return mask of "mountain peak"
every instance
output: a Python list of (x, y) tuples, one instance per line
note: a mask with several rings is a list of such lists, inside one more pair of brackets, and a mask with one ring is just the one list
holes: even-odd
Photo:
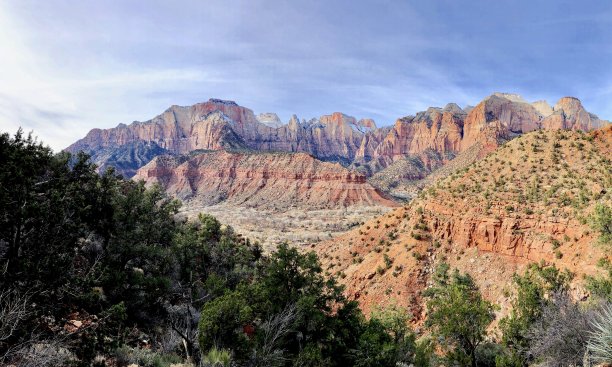
[(543, 117), (546, 117), (550, 115), (554, 112), (552, 107), (550, 105), (546, 100), (538, 100), (540, 101), (536, 101), (531, 104)]
[(260, 113), (260, 114), (256, 116), (257, 121), (267, 126), (274, 128), (278, 128), (282, 126), (283, 126), (283, 124), (277, 114), (268, 112), (269, 113)]
[(444, 107), (443, 111), (449, 112), (457, 114), (462, 114), (466, 112), (464, 110), (460, 108), (460, 106), (455, 103), (449, 103)]
[(560, 98), (554, 107), (555, 111), (559, 110), (563, 110), (574, 111), (583, 108), (581, 102), (578, 98), (570, 96), (566, 96), (561, 98)]
[(215, 98), (210, 98), (208, 102), (210, 103), (227, 105), (230, 106), (238, 106), (238, 105), (235, 101), (219, 99)]
[(524, 103), (528, 103), (521, 95), (513, 93), (496, 92), (492, 94), (495, 96), (507, 99), (513, 102)]

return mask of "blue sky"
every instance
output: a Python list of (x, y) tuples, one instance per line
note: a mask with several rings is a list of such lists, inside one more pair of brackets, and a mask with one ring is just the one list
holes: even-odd
[(91, 0), (55, 1), (5, 0), (0, 3), (0, 131), (14, 131), (19, 126), (32, 131), (55, 149), (62, 149), (94, 127), (105, 128), (151, 118), (173, 104), (188, 105), (214, 97), (234, 100), (258, 112), (276, 112), (285, 122), (293, 112), (304, 119), (339, 110), (359, 118), (372, 117), (381, 125), (392, 124), (396, 118), (446, 103), (473, 104), (495, 91), (516, 92), (530, 100), (547, 99), (551, 104), (564, 95), (578, 96), (589, 111), (612, 120), (612, 1), (383, 1), (343, 1), (329, 0), (285, 1), (231, 0), (169, 1)]

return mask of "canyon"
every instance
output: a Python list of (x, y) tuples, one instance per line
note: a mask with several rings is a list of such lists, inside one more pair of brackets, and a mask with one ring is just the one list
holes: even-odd
[(364, 174), (346, 168), (337, 163), (323, 162), (305, 153), (244, 153), (221, 151), (212, 151), (186, 156), (160, 155), (137, 171), (133, 179), (145, 181), (147, 186), (160, 185), (169, 195), (179, 198), (185, 203), (182, 215), (192, 219), (202, 212), (212, 214), (224, 223), (229, 223), (240, 233), (262, 244), (266, 250), (272, 250), (275, 244), (289, 241), (295, 245), (313, 243), (345, 231), (363, 220), (380, 214), (399, 205), (367, 182)]
[(395, 202), (386, 198), (376, 189), (367, 183), (365, 175), (347, 169), (336, 163), (322, 162), (305, 153), (262, 153), (252, 154), (218, 151), (198, 154), (189, 158), (170, 156), (159, 156), (137, 171), (133, 179), (146, 181), (148, 185), (159, 184), (168, 194), (183, 200), (197, 201), (203, 205), (213, 205), (222, 202), (246, 207), (269, 208), (281, 210), (293, 207), (320, 209), (357, 205), (374, 206), (397, 206)]
[(215, 99), (189, 106), (172, 106), (151, 120), (120, 125), (110, 129), (95, 129), (65, 150), (72, 152), (85, 151), (102, 171), (110, 167), (123, 176), (145, 181), (147, 185), (159, 184), (169, 194), (183, 200), (183, 214), (191, 217), (202, 211), (214, 214), (246, 235), (270, 248), (289, 239), (297, 245), (306, 245), (341, 234), (353, 226), (386, 212), (400, 203), (413, 199), (427, 186), (482, 159), (510, 139), (535, 130), (556, 130), (591, 131), (609, 123), (586, 111), (578, 99), (564, 96), (553, 107), (544, 101), (530, 103), (516, 94), (494, 93), (473, 107), (462, 108), (453, 102), (442, 108), (433, 107), (413, 115), (400, 118), (391, 126), (379, 127), (373, 119), (360, 119), (338, 112), (306, 120), (293, 115), (285, 125), (275, 113), (256, 113), (232, 101)]

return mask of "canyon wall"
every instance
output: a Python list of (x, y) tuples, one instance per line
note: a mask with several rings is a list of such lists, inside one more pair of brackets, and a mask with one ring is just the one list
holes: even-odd
[(336, 163), (322, 162), (305, 153), (264, 153), (250, 154), (219, 151), (199, 154), (192, 157), (159, 156), (137, 171), (134, 180), (144, 180), (148, 185), (159, 184), (171, 195), (190, 202), (191, 207), (198, 204), (204, 206), (224, 203), (243, 207), (274, 208), (278, 209), (295, 207), (304, 208), (333, 208), (359, 205), (366, 206), (397, 206), (369, 184), (363, 174), (349, 170)]

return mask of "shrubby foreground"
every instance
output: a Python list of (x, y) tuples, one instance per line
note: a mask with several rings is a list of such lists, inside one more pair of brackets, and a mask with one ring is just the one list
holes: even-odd
[[(180, 203), (165, 196), (159, 188), (146, 189), (143, 184), (125, 180), (110, 170), (99, 176), (86, 155), (53, 154), (48, 148), (19, 132), (13, 137), (7, 134), (0, 135), (0, 356), (1, 363), (19, 366), (103, 365), (120, 366), (133, 363), (149, 366), (163, 366), (180, 363), (208, 366), (464, 366), (524, 366), (538, 363), (552, 366), (611, 363), (611, 333), (610, 278), (588, 280), (594, 299), (587, 305), (574, 304), (567, 294), (566, 284), (572, 275), (552, 267), (533, 265), (526, 274), (516, 276), (517, 295), (512, 315), (500, 321), (501, 336), (489, 331), (496, 306), (484, 299), (469, 275), (450, 270), (444, 263), (436, 269), (435, 284), (428, 291), (428, 318), (418, 334), (409, 326), (410, 314), (399, 306), (378, 309), (367, 319), (354, 301), (348, 301), (333, 277), (324, 277), (317, 256), (283, 245), (269, 255), (263, 254), (258, 244), (250, 243), (210, 216), (201, 215), (196, 222), (179, 221), (174, 218)], [(608, 229), (609, 208), (602, 208), (599, 220), (602, 233)]]

